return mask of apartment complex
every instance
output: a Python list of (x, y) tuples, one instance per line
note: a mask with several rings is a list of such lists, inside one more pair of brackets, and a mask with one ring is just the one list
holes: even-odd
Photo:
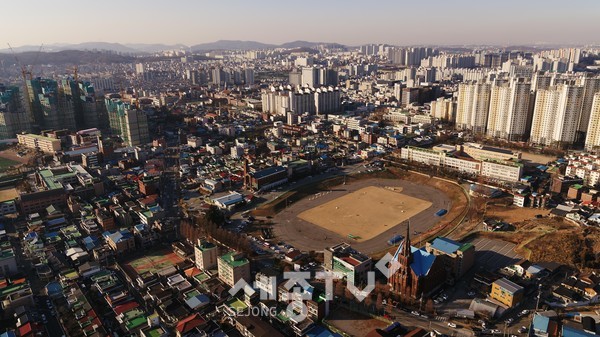
[(341, 98), (341, 94), (338, 88), (313, 86), (292, 88), (291, 86), (281, 87), (272, 87), (268, 90), (263, 90), (261, 95), (262, 107), (262, 111), (284, 116), (290, 111), (298, 115), (307, 113), (310, 115), (331, 113), (340, 111)]

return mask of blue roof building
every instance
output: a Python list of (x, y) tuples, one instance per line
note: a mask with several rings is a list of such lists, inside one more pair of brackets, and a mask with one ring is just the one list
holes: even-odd
[(449, 274), (450, 279), (448, 280), (450, 284), (463, 275), (472, 267), (475, 260), (475, 247), (470, 243), (462, 243), (443, 237), (437, 237), (432, 242), (428, 242), (425, 247), (426, 251), (440, 258)]

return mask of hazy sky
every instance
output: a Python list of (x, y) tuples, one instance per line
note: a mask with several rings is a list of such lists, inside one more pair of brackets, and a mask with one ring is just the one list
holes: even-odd
[(14, 46), (62, 43), (97, 42), (186, 44), (190, 45), (223, 39), (240, 40), (253, 40), (268, 43), (281, 43), (296, 40), (335, 42), (351, 45), (366, 43), (415, 44), (468, 44), (571, 43), (600, 43), (600, 0), (572, 0), (566, 1), (544, 0), (392, 0), (388, 1), (326, 0), (277, 1), (267, 0), (220, 0), (216, 1), (194, 0), (111, 0), (89, 1), (61, 0), (13, 0), (2, 3), (2, 37), (0, 41), (5, 46), (7, 42)]

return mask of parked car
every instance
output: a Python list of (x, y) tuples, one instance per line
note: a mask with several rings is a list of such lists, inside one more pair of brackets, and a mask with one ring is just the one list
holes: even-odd
[(455, 328), (457, 328), (457, 325), (456, 324), (452, 322), (448, 322), (448, 327)]

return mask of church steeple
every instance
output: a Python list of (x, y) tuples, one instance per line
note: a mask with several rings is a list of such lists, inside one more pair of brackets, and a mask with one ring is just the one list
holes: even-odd
[(406, 230), (406, 234), (403, 245), (402, 250), (402, 255), (408, 258), (412, 256), (411, 248), (410, 235), (410, 220), (408, 220), (408, 222)]

